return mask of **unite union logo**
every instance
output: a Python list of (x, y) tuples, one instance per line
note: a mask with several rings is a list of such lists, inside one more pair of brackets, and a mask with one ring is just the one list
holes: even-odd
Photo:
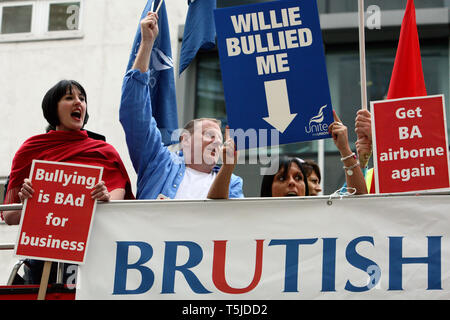
[(305, 127), (305, 132), (314, 136), (317, 136), (324, 135), (328, 134), (328, 125), (325, 123), (323, 123), (324, 117), (324, 109), (329, 105), (325, 105), (319, 108), (318, 114), (312, 117), (309, 122), (308, 127)]

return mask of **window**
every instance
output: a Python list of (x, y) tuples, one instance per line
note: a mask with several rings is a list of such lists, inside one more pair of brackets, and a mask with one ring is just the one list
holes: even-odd
[[(320, 13), (330, 13), (353, 12), (358, 12), (358, 1), (352, 0), (341, 0), (337, 1), (327, 0), (318, 0), (318, 6)], [(407, 0), (370, 0), (365, 3), (365, 7), (371, 5), (375, 5), (379, 6), (383, 10), (403, 10), (406, 6)], [(444, 7), (448, 6), (448, 0), (429, 0), (425, 1), (415, 1), (414, 6), (415, 4), (416, 9), (425, 8), (433, 8)]]
[(7, 7), (8, 6), (3, 7), (2, 18), (1, 33), (5, 34), (24, 33), (31, 32), (31, 28), (32, 10), (33, 9), (32, 5), (21, 5), (17, 6), (13, 6)]
[(81, 26), (81, 12), (83, 0), (76, 1), (54, 0), (40, 0), (28, 1), (6, 0), (0, 0), (0, 42), (23, 41), (82, 37)]

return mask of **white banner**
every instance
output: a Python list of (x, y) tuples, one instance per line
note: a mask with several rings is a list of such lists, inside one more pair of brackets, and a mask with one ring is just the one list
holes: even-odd
[(95, 216), (90, 243), (85, 265), (79, 267), (76, 299), (183, 299), (249, 300), (342, 299), (450, 299), (450, 233), (449, 195), (394, 196), (363, 196), (333, 200), (330, 205), (327, 198), (240, 199), (223, 201), (178, 201), (174, 200), (119, 202), (98, 205)]

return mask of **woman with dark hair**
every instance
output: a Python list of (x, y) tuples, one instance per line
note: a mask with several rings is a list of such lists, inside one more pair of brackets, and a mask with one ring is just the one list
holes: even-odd
[[(31, 183), (28, 179), (33, 159), (61, 162), (67, 162), (97, 166), (102, 166), (104, 170), (102, 181), (94, 187), (91, 195), (94, 199), (103, 201), (127, 199), (133, 199), (130, 180), (123, 163), (117, 151), (106, 142), (89, 137), (84, 127), (89, 117), (87, 111), (87, 97), (84, 88), (77, 82), (73, 80), (61, 80), (45, 94), (42, 103), (43, 114), (49, 125), (47, 133), (34, 136), (26, 140), (14, 156), (5, 200), (6, 204), (22, 202), (33, 195), (34, 191)], [(7, 224), (19, 224), (21, 211), (5, 211), (2, 216)]]
[(270, 197), (305, 196), (309, 195), (309, 189), (306, 177), (306, 173), (303, 166), (304, 161), (298, 158), (284, 156), (276, 160), (278, 161), (278, 169), (276, 173), (272, 174), (268, 174), (263, 177), (261, 188), (261, 197)]
[(311, 196), (317, 196), (322, 190), (320, 183), (321, 181), (321, 176), (320, 169), (317, 163), (310, 159), (306, 159), (304, 164), (304, 168), (306, 173), (307, 180)]
[[(134, 199), (131, 189), (131, 183), (124, 165), (117, 151), (110, 145), (101, 139), (96, 139), (89, 137), (87, 131), (83, 129), (88, 120), (87, 105), (87, 97), (84, 89), (78, 82), (71, 80), (62, 80), (50, 89), (45, 95), (42, 102), (42, 108), (44, 116), (48, 123), (47, 133), (34, 136), (26, 140), (14, 156), (10, 177), (6, 194), (5, 203), (22, 203), (28, 198), (33, 197), (34, 191), (31, 181), (28, 179), (33, 159), (61, 162), (66, 162), (103, 167), (103, 181), (94, 186), (91, 197), (97, 200), (103, 201), (129, 199)], [(38, 284), (42, 275), (43, 261), (28, 259), (25, 262), (25, 274), (26, 282), (32, 284)], [(4, 211), (3, 216), (6, 223), (11, 225), (20, 223), (21, 211)], [(63, 282), (72, 274), (68, 273), (70, 264), (64, 264)], [(56, 278), (56, 264), (53, 264), (50, 275), (50, 282), (54, 282)]]
[[(261, 187), (261, 197), (309, 196), (311, 191), (309, 190), (304, 161), (298, 158), (288, 157), (279, 158), (278, 171), (264, 176)], [(329, 127), (329, 131), (337, 148), (341, 155), (341, 159), (345, 172), (348, 188), (353, 188), (356, 194), (367, 194), (367, 190), (364, 177), (355, 154), (351, 151), (348, 140), (347, 128), (340, 120), (336, 113), (333, 111), (334, 121)]]

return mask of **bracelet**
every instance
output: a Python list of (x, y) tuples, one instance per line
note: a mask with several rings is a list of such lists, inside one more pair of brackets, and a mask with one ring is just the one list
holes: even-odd
[(349, 155), (345, 157), (340, 159), (342, 161), (344, 161), (348, 159), (352, 158), (356, 159), (356, 155), (353, 151), (352, 154)]
[(360, 163), (358, 159), (357, 162), (354, 164), (348, 167), (344, 166), (343, 168), (345, 169), (348, 175), (348, 176), (352, 176), (353, 174), (353, 170), (351, 170), (360, 165)]

